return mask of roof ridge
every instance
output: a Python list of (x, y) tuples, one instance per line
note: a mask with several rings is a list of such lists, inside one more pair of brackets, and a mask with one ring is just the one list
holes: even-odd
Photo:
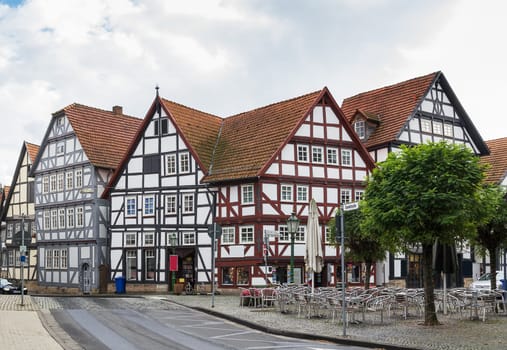
[(75, 102), (71, 104), (52, 114), (54, 115), (59, 113), (63, 111), (68, 111), (75, 107), (98, 111), (104, 113), (106, 113), (120, 116), (124, 117), (131, 118), (138, 120), (142, 119), (131, 115), (130, 115), (122, 113), (121, 114), (117, 114), (112, 110), (108, 110), (100, 108), (90, 106)]
[(409, 83), (418, 80), (429, 77), (430, 76), (439, 74), (442, 71), (436, 71), (431, 73), (412, 78), (399, 82), (373, 89), (366, 91), (361, 92), (355, 95), (350, 96), (344, 99), (345, 100), (346, 100), (358, 97), (362, 95), (370, 94), (377, 91), (386, 90), (398, 87)]
[(171, 100), (169, 100), (163, 97), (160, 97), (161, 99), (165, 101), (176, 105), (190, 110), (205, 114), (212, 117), (218, 118), (223, 120), (224, 118), (217, 115), (194, 108)]
[(291, 102), (295, 100), (310, 96), (311, 95), (316, 94), (320, 94), (325, 88), (324, 86), (324, 88), (298, 96), (290, 98), (276, 102), (271, 103), (267, 105), (255, 108), (254, 109), (242, 112), (226, 117), (226, 119), (228, 119), (238, 117), (245, 114), (250, 113), (270, 107), (281, 104)]

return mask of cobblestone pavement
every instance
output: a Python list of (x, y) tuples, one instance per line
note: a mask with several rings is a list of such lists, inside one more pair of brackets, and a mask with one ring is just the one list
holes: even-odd
[[(438, 315), (441, 325), (434, 327), (422, 327), (420, 318), (410, 317), (406, 320), (398, 318), (385, 318), (382, 324), (379, 320), (367, 319), (365, 323), (351, 324), (347, 327), (347, 337), (342, 337), (343, 327), (341, 323), (332, 323), (329, 318), (298, 318), (296, 313), (283, 314), (273, 308), (259, 309), (239, 306), (239, 297), (221, 295), (215, 296), (213, 309), (211, 305), (211, 296), (161, 295), (148, 295), (143, 297), (128, 299), (126, 307), (153, 307), (162, 309), (171, 308), (171, 302), (231, 317), (254, 324), (260, 327), (277, 331), (288, 331), (310, 335), (365, 342), (377, 344), (379, 348), (392, 346), (409, 349), (435, 349), (439, 350), (456, 349), (468, 350), (473, 349), (507, 349), (507, 316), (502, 314), (488, 318), (486, 322), (469, 320), (465, 317)], [(46, 350), (67, 349), (73, 350), (82, 349), (58, 325), (51, 315), (50, 310), (65, 308), (65, 298), (59, 298), (36, 296), (25, 296), (23, 306), (19, 295), (0, 295), (0, 330), (1, 348), (26, 350), (42, 349)], [(83, 308), (100, 307), (84, 298), (80, 301)]]
[(275, 309), (256, 309), (239, 306), (239, 296), (215, 296), (214, 308), (211, 308), (211, 296), (166, 295), (160, 298), (186, 305), (228, 315), (276, 330), (282, 329), (307, 334), (344, 339), (369, 342), (396, 346), (409, 349), (424, 349), (453, 350), (458, 349), (469, 350), (474, 349), (503, 350), (507, 349), (507, 315), (499, 314), (489, 318), (484, 322), (454, 315), (450, 316), (438, 315), (441, 326), (429, 327), (421, 326), (422, 318), (409, 317), (407, 320), (399, 318), (385, 319), (383, 323), (366, 319), (366, 323), (350, 324), (346, 330), (347, 337), (343, 337), (343, 327), (341, 323), (332, 323), (329, 318), (298, 318), (296, 313), (283, 314)]

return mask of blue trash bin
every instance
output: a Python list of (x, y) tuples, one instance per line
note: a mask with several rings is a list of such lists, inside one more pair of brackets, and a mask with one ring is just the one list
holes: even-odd
[(503, 290), (507, 290), (507, 280), (503, 279), (500, 280), (502, 284), (502, 288)]
[(126, 282), (126, 278), (122, 276), (118, 276), (120, 277), (116, 277), (115, 280), (116, 293), (121, 294), (126, 292), (126, 287), (125, 289)]

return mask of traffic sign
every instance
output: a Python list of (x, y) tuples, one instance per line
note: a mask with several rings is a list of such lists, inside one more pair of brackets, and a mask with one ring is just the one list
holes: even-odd
[(213, 231), (215, 231), (215, 239), (219, 239), (221, 237), (222, 233), (222, 229), (220, 225), (216, 224), (210, 224), (212, 225), (208, 225), (208, 234), (211, 239), (213, 239)]
[(344, 211), (348, 211), (355, 210), (359, 208), (359, 203), (357, 202), (350, 202), (352, 203), (347, 203), (343, 204), (343, 209)]

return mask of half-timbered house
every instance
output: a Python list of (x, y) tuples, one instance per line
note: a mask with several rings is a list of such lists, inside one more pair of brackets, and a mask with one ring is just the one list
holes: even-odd
[(115, 106), (111, 112), (78, 104), (72, 104), (53, 114), (32, 169), (35, 182), (34, 190), (36, 230), (37, 234), (38, 278), (39, 286), (62, 288), (76, 288), (86, 294), (99, 289), (104, 290), (108, 281), (108, 216), (109, 204), (100, 198), (112, 174), (118, 165), (135, 134), (141, 120), (136, 118), (124, 115), (120, 106)]
[[(4, 260), (2, 264), (2, 274), (8, 278), (32, 280), (36, 280), (37, 272), (36, 268), (37, 262), (36, 242), (34, 218), (34, 179), (29, 175), (32, 165), (35, 160), (40, 146), (26, 142), (23, 143), (15, 170), (12, 183), (1, 213), (1, 221), (4, 221), (6, 229), (4, 242), (2, 241)], [(21, 264), (24, 264), (23, 269), (23, 277), (21, 274)], [(23, 258), (24, 262), (20, 262)]]
[[(389, 152), (398, 151), (401, 145), (415, 145), (423, 143), (444, 141), (465, 145), (480, 157), (489, 154), (488, 148), (452, 89), (443, 73), (439, 71), (430, 74), (363, 93), (344, 99), (342, 109), (373, 158), (377, 163), (386, 159)], [(388, 264), (377, 265), (377, 282), (403, 281), (408, 287), (422, 287), (422, 266), (420, 253), (416, 248), (411, 254), (389, 255)], [(472, 276), (472, 259), (470, 246), (465, 246), (457, 255), (459, 270), (455, 275), (454, 283), (458, 285), (463, 283), (463, 278)]]
[[(300, 283), (306, 282), (304, 260), (306, 235), (305, 231), (311, 198), (317, 203), (323, 248), (324, 270), (315, 276), (315, 285), (336, 285), (341, 270), (337, 264), (339, 252), (327, 229), (327, 224), (341, 204), (362, 199), (366, 177), (375, 165), (329, 91), (325, 89), (236, 115), (225, 119), (218, 138), (211, 168), (203, 182), (213, 184), (218, 188), (217, 211), (217, 222), (223, 227), (217, 263), (219, 284), (229, 287), (289, 282)], [(300, 221), (299, 229), (294, 238), (294, 274), (292, 282), (288, 277), (291, 254), (291, 234), (288, 230), (287, 220), (293, 211)], [(358, 267), (350, 263), (346, 266), (348, 283), (359, 283)]]
[[(137, 288), (145, 290), (169, 290), (175, 281), (211, 283), (211, 240), (208, 234), (208, 227), (213, 224), (213, 214), (215, 194), (209, 185), (200, 183), (210, 167), (214, 145), (222, 123), (221, 118), (160, 98), (158, 93), (122, 163), (118, 168), (103, 198), (111, 197), (111, 278), (124, 277), (130, 289)], [(173, 275), (169, 271), (170, 254), (174, 257)]]
[[(104, 197), (111, 197), (111, 251), (112, 277), (125, 276), (129, 285), (164, 289), (171, 285), (170, 255), (177, 256), (176, 281), (210, 284), (212, 277), (212, 249), (209, 228), (215, 222), (222, 226), (216, 259), (219, 286), (226, 287), (267, 283), (266, 279), (286, 282), (290, 251), (286, 220), (294, 211), (301, 221), (300, 230), (296, 234), (295, 250), (296, 280), (303, 281), (305, 225), (310, 199), (315, 198), (318, 204), (323, 238), (328, 236), (325, 226), (340, 204), (361, 198), (364, 188), (364, 180), (374, 164), (328, 90), (319, 91), (226, 118), (219, 117), (177, 104), (157, 96), (121, 166), (117, 170)], [(332, 241), (325, 245), (326, 271), (318, 275), (320, 284), (335, 284), (338, 251)], [(271, 244), (263, 250), (264, 235), (270, 235)]]

